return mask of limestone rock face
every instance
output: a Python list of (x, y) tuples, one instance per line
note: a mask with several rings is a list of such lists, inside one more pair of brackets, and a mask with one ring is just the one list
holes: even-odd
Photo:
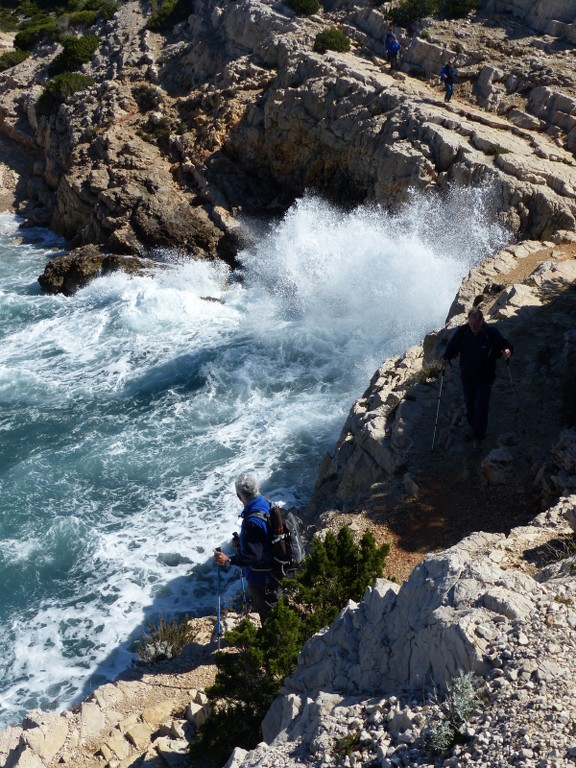
[[(535, 721), (554, 700), (572, 712), (574, 655), (564, 652), (574, 640), (576, 620), (571, 603), (573, 556), (533, 572), (528, 565), (529, 556), (546, 540), (555, 540), (572, 531), (576, 496), (571, 496), (535, 519), (531, 525), (513, 529), (509, 535), (476, 533), (444, 552), (427, 556), (400, 589), (387, 581), (378, 582), (359, 605), (350, 603), (330, 627), (311, 638), (303, 648), (295, 674), (285, 682), (283, 694), (274, 702), (263, 723), (264, 744), (248, 754), (236, 753), (228, 764), (237, 768), (262, 768), (267, 765), (296, 766), (298, 754), (323, 767), (322, 755), (335, 749), (340, 736), (353, 731), (359, 735), (357, 749), (363, 764), (380, 758), (380, 765), (395, 765), (382, 756), (400, 758), (409, 748), (413, 764), (435, 765), (428, 740), (445, 714), (422, 691), (444, 691), (467, 674), (472, 675), (484, 698), (462, 732), (468, 745), (450, 752), (443, 764), (508, 764), (512, 754), (538, 740), (543, 728)], [(572, 736), (564, 737), (561, 723), (542, 739), (551, 749), (558, 748), (559, 765), (569, 766)], [(534, 706), (526, 718), (527, 702), (540, 701), (544, 707)], [(558, 607), (565, 596), (569, 602)]]
[[(38, 115), (35, 106), (47, 76), (47, 66), (60, 50), (56, 43), (39, 47), (29, 59), (1, 75), (0, 131), (24, 147), (34, 161), (31, 172), (11, 187), (28, 222), (49, 224), (71, 239), (73, 247), (93, 242), (117, 253), (152, 254), (155, 247), (172, 247), (196, 257), (233, 256), (239, 213), (281, 212), (309, 188), (347, 202), (371, 201), (389, 208), (407, 199), (411, 189), (442, 189), (448, 185), (492, 185), (500, 218), (522, 237), (549, 238), (559, 229), (573, 229), (576, 221), (575, 104), (573, 65), (565, 46), (571, 20), (568, 0), (496, 0), (480, 9), (479, 25), (426, 20), (415, 37), (397, 29), (402, 45), (402, 72), (389, 73), (382, 59), (387, 17), (371, 3), (336, 2), (314, 17), (297, 17), (288, 7), (269, 0), (197, 0), (191, 17), (166, 36), (148, 31), (140, 2), (122, 3), (115, 17), (97, 30), (103, 41), (84, 71), (95, 79), (94, 86), (68, 100), (53, 116)], [(343, 23), (353, 43), (349, 54), (313, 53), (314, 35), (334, 23)], [(460, 74), (455, 100), (445, 105), (438, 84), (439, 69), (449, 57), (455, 58)]]
[[(507, 486), (521, 492), (537, 488), (546, 506), (560, 496), (573, 491), (575, 479), (573, 430), (563, 430), (562, 392), (569, 392), (574, 351), (573, 317), (576, 310), (576, 269), (575, 250), (571, 241), (559, 245), (527, 241), (507, 248), (469, 272), (449, 311), (446, 327), (430, 332), (421, 347), (412, 348), (399, 358), (384, 361), (361, 398), (354, 403), (332, 456), (326, 457), (320, 471), (314, 505), (316, 509), (356, 509), (382, 486), (399, 486), (402, 494), (408, 493), (398, 473), (409, 473), (416, 486), (438, 483), (438, 474), (466, 478), (471, 466), (463, 438), (466, 427), (457, 360), (445, 373), (440, 407), (438, 371), (433, 370), (454, 328), (465, 322), (467, 310), (474, 305), (482, 308), (489, 323), (497, 323), (500, 330), (515, 345), (515, 353), (508, 365), (499, 362), (491, 400), (488, 436), (478, 456), (482, 481), (489, 486)], [(433, 433), (437, 437), (435, 470), (430, 469)]]

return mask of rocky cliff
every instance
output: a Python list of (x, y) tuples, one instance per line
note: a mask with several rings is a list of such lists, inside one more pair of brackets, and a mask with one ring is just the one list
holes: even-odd
[[(0, 130), (33, 160), (30, 175), (20, 176), (17, 190), (20, 208), (30, 222), (48, 224), (69, 237), (73, 245), (93, 243), (115, 253), (146, 254), (167, 245), (198, 256), (222, 255), (231, 258), (241, 212), (280, 212), (308, 188), (345, 201), (371, 201), (390, 209), (408, 198), (412, 190), (489, 183), (495, 188), (497, 213), (520, 237), (547, 238), (559, 229), (573, 229), (575, 220), (576, 96), (569, 1), (552, 3), (521, 0), (489, 3), (472, 23), (423, 22), (416, 36), (398, 30), (402, 44), (402, 72), (389, 72), (383, 61), (384, 10), (368, 2), (333, 2), (320, 16), (298, 17), (282, 2), (197, 0), (192, 16), (166, 36), (148, 31), (140, 2), (122, 3), (116, 17), (96, 30), (103, 41), (85, 70), (96, 84), (71, 98), (53, 116), (38, 115), (34, 106), (48, 78), (47, 66), (61, 50), (58, 44), (39, 46), (31, 58), (1, 74)], [(313, 53), (314, 35), (337, 22), (353, 41), (349, 54)], [(436, 79), (443, 62), (454, 57), (461, 76), (455, 100), (445, 105)]]
[[(576, 758), (573, 650), (575, 643), (573, 535), (576, 481), (576, 434), (565, 426), (560, 394), (575, 364), (576, 270), (576, 90), (573, 83), (575, 16), (571, 0), (490, 0), (464, 22), (424, 20), (411, 36), (401, 29), (402, 71), (389, 73), (382, 57), (386, 11), (370, 3), (333, 0), (320, 15), (303, 19), (276, 2), (197, 0), (193, 15), (166, 37), (147, 31), (141, 4), (129, 1), (99, 31), (104, 40), (87, 69), (97, 83), (62, 106), (57, 115), (39, 118), (33, 108), (59, 46), (40, 46), (30, 59), (1, 75), (2, 205), (14, 201), (29, 222), (53, 225), (82, 250), (82, 267), (73, 259), (51, 268), (55, 276), (46, 289), (70, 291), (104, 269), (123, 267), (121, 256), (150, 256), (166, 245), (195, 256), (233, 258), (242, 213), (280, 213), (308, 187), (345, 202), (368, 201), (393, 209), (418, 190), (489, 183), (494, 191), (494, 212), (521, 240), (488, 260), (468, 276), (448, 313), (447, 323), (398, 359), (386, 360), (352, 410), (333, 454), (324, 458), (311, 511), (323, 527), (347, 511), (414, 553), (420, 564), (401, 587), (384, 580), (303, 649), (299, 667), (263, 724), (268, 746), (232, 756), (232, 766), (425, 765), (570, 766)], [(172, 766), (184, 761), (187, 734), (204, 716), (204, 700), (195, 690), (211, 678), (202, 670), (211, 646), (189, 649), (177, 667), (102, 687), (74, 713), (31, 713), (23, 724), (0, 735), (0, 763), (12, 768)], [(514, 342), (516, 351), (509, 368), (502, 366), (494, 390), (489, 436), (481, 452), (472, 453), (462, 439), (462, 409), (456, 372), (448, 371), (442, 385), (432, 365), (467, 307), (480, 305)], [(430, 750), (433, 724), (447, 720), (443, 694), (462, 671), (473, 673), (479, 699), (459, 734), (465, 742), (444, 753)], [(349, 54), (313, 53), (315, 33), (337, 22), (353, 40)], [(461, 75), (454, 100), (445, 105), (436, 75), (448, 57), (455, 58)], [(552, 510), (534, 515), (565, 496)]]

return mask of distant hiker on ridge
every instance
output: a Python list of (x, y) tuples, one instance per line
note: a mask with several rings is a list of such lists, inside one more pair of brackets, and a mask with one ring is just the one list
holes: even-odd
[(240, 535), (233, 537), (232, 545), (236, 551), (232, 556), (217, 550), (214, 555), (214, 563), (219, 566), (235, 565), (244, 569), (247, 583), (247, 596), (253, 610), (257, 612), (263, 621), (271, 609), (269, 603), (278, 583), (272, 574), (273, 555), (266, 520), (262, 517), (270, 514), (270, 503), (260, 494), (257, 482), (253, 476), (247, 473), (241, 473), (235, 481), (235, 488), (237, 496), (244, 506), (241, 516), (242, 520)]
[(391, 25), (385, 38), (386, 58), (390, 65), (390, 69), (399, 69), (399, 62), (400, 44), (392, 30)]
[(479, 448), (486, 434), (490, 394), (496, 371), (496, 360), (501, 357), (508, 360), (512, 354), (514, 348), (500, 333), (495, 327), (486, 324), (481, 309), (475, 308), (469, 311), (467, 323), (458, 327), (449, 342), (440, 363), (446, 367), (455, 356), (460, 356), (460, 371), (466, 409), (466, 417), (471, 431), (466, 437), (474, 440), (475, 447)]
[(452, 59), (450, 59), (441, 70), (440, 77), (445, 86), (445, 101), (448, 102), (451, 100), (454, 90), (454, 84), (456, 80), (457, 73), (455, 68), (454, 68)]

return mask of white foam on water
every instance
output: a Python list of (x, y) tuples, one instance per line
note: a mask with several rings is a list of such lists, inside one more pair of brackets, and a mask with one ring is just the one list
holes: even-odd
[(383, 359), (419, 342), (428, 330), (441, 325), (461, 280), (473, 264), (506, 243), (507, 235), (490, 221), (488, 190), (468, 190), (442, 200), (414, 195), (414, 201), (395, 217), (365, 206), (346, 213), (314, 197), (301, 200), (274, 226), (248, 222), (256, 234), (255, 244), (240, 254), (242, 281), (233, 281), (223, 264), (174, 260), (153, 275), (127, 276), (118, 272), (94, 282), (72, 297), (42, 295), (34, 282), (56, 240), (40, 233), (20, 245), (13, 242), (18, 232), (13, 219), (0, 217), (0, 242), (7, 256), (0, 260), (0, 440), (2, 508), (0, 522), (0, 724), (15, 722), (31, 707), (61, 708), (130, 663), (132, 644), (151, 615), (213, 611), (216, 603), (212, 549), (227, 542), (239, 525), (233, 479), (241, 470), (252, 470), (262, 482), (265, 495), (298, 505), (304, 503), (313, 486), (321, 455), (332, 449), (348, 410)]

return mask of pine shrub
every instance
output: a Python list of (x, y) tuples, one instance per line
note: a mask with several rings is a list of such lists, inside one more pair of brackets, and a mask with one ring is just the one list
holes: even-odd
[(64, 72), (54, 77), (46, 87), (36, 103), (36, 111), (38, 115), (48, 115), (55, 114), (62, 103), (69, 97), (75, 93), (85, 90), (95, 83), (94, 79), (81, 73), (69, 72)]
[(154, 11), (147, 22), (147, 28), (152, 31), (163, 32), (169, 31), (178, 23), (187, 19), (194, 12), (194, 4), (189, 0), (163, 0), (157, 10)]
[(74, 27), (88, 27), (93, 25), (100, 17), (98, 11), (94, 10), (82, 10), (80, 11), (75, 11), (67, 15), (68, 20), (70, 25)]
[(290, 8), (299, 15), (305, 16), (317, 13), (321, 7), (319, 0), (287, 0), (287, 3)]
[(50, 64), (48, 70), (50, 75), (56, 75), (65, 72), (73, 72), (79, 70), (83, 64), (88, 62), (99, 46), (100, 42), (100, 37), (90, 34), (79, 37), (71, 36), (66, 37), (62, 40), (63, 50)]
[(6, 51), (0, 55), (0, 71), (6, 70), (22, 62), (30, 56), (30, 51), (26, 51), (17, 49)]
[(346, 52), (350, 50), (350, 40), (346, 34), (340, 29), (336, 27), (332, 27), (317, 34), (315, 40), (313, 49), (317, 52), (324, 53), (328, 50), (332, 50), (338, 52)]
[(236, 745), (251, 750), (261, 738), (260, 723), (278, 693), (283, 681), (295, 668), (299, 651), (306, 640), (315, 632), (333, 621), (349, 599), (361, 600), (367, 588), (382, 574), (389, 545), (376, 546), (374, 536), (368, 531), (356, 545), (348, 527), (343, 527), (337, 535), (328, 531), (324, 539), (315, 538), (297, 576), (282, 581), (282, 595), (261, 628), (257, 629), (247, 618), (235, 630), (226, 634), (225, 638), (230, 647), (218, 653), (216, 659), (218, 671), (214, 685), (206, 691), (212, 705), (212, 713), (201, 728), (198, 740), (190, 743), (191, 758), (209, 756), (222, 765)]
[(46, 39), (53, 41), (58, 39), (57, 21), (53, 17), (40, 16), (32, 19), (29, 22), (25, 22), (15, 36), (14, 43), (14, 47), (18, 49), (31, 51), (37, 44)]
[(19, 22), (17, 15), (13, 11), (8, 8), (0, 7), (0, 32), (12, 32), (17, 30)]

